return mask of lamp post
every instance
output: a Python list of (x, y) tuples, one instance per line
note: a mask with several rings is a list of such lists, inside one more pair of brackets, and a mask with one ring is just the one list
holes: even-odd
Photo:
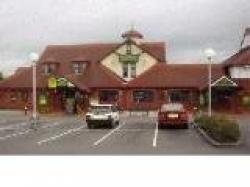
[(31, 60), (32, 64), (32, 86), (33, 90), (32, 95), (33, 95), (32, 100), (33, 100), (32, 104), (33, 108), (32, 117), (32, 124), (35, 126), (37, 122), (37, 94), (36, 90), (37, 92), (36, 86), (37, 88), (36, 72), (36, 64), (39, 58), (38, 54), (33, 52), (31, 54), (30, 52), (29, 59)]
[(207, 58), (208, 62), (208, 87), (209, 91), (208, 96), (208, 114), (211, 118), (212, 113), (211, 108), (212, 93), (211, 82), (211, 77), (212, 79), (211, 70), (212, 59), (216, 54), (216, 52), (211, 48), (209, 48), (205, 50), (205, 54)]

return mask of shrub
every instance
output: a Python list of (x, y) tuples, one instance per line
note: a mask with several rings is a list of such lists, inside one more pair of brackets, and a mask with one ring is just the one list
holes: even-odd
[(240, 135), (240, 131), (239, 126), (237, 122), (228, 118), (225, 116), (214, 116), (210, 117), (206, 115), (201, 115), (195, 119), (195, 121), (199, 126), (201, 128), (211, 137), (219, 142), (227, 143), (231, 142), (235, 142), (239, 139)]

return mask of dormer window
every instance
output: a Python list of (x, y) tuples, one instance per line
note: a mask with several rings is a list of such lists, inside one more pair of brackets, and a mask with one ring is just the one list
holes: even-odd
[(46, 63), (45, 65), (44, 63), (43, 70), (45, 75), (47, 75), (54, 74), (56, 71), (56, 64), (52, 63)]
[(79, 75), (83, 73), (85, 68), (86, 68), (86, 63), (80, 62), (73, 62), (73, 66), (72, 64), (74, 74)]

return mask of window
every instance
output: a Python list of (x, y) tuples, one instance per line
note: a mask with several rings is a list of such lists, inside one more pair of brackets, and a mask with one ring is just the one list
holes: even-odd
[(118, 91), (116, 90), (103, 90), (99, 92), (99, 95), (100, 103), (113, 103), (117, 101), (118, 101), (119, 95), (118, 96)]
[(77, 63), (74, 63), (73, 66), (73, 70), (75, 74), (81, 74), (82, 72), (81, 64)]
[(133, 94), (133, 98), (134, 102), (152, 102), (154, 99), (154, 92), (151, 90), (136, 90), (138, 91), (134, 91)]
[(136, 76), (136, 64), (130, 64), (124, 63), (122, 67), (122, 74), (123, 78), (135, 78)]
[(82, 74), (86, 66), (86, 64), (84, 63), (79, 62), (75, 62), (74, 64), (73, 62), (73, 70), (75, 74)]
[(171, 103), (172, 102), (179, 102), (188, 101), (189, 99), (189, 91), (186, 91), (181, 90), (177, 91), (169, 91), (169, 95)]
[(129, 77), (128, 72), (129, 74), (128, 69), (128, 64), (123, 64), (122, 71), (123, 71), (122, 74), (123, 78), (128, 78)]
[(44, 74), (47, 75), (55, 73), (56, 69), (56, 64), (44, 64)]
[(131, 78), (135, 78), (136, 76), (136, 64), (131, 64)]
[(17, 93), (15, 92), (11, 92), (10, 95), (10, 100), (14, 102), (15, 101), (17, 100)]
[(20, 96), (22, 101), (27, 102), (28, 100), (28, 92), (21, 92), (21, 96)]

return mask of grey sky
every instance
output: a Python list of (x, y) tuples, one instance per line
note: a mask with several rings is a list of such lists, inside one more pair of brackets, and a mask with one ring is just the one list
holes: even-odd
[(239, 48), (240, 43), (245, 27), (250, 26), (250, 0), (39, 0), (0, 0), (0, 71), (10, 74), (17, 66), (24, 66), (29, 64), (27, 56), (32, 51), (42, 52), (46, 45), (53, 44), (68, 44), (98, 42), (108, 42), (121, 41), (120, 35), (124, 31), (130, 28), (131, 23), (135, 24), (135, 28), (144, 34), (145, 40), (154, 41), (165, 41), (167, 45), (167, 57), (169, 62), (183, 63), (190, 62), (199, 62), (204, 58), (202, 52), (205, 47), (212, 47), (218, 52), (217, 61), (220, 61), (236, 52)]

